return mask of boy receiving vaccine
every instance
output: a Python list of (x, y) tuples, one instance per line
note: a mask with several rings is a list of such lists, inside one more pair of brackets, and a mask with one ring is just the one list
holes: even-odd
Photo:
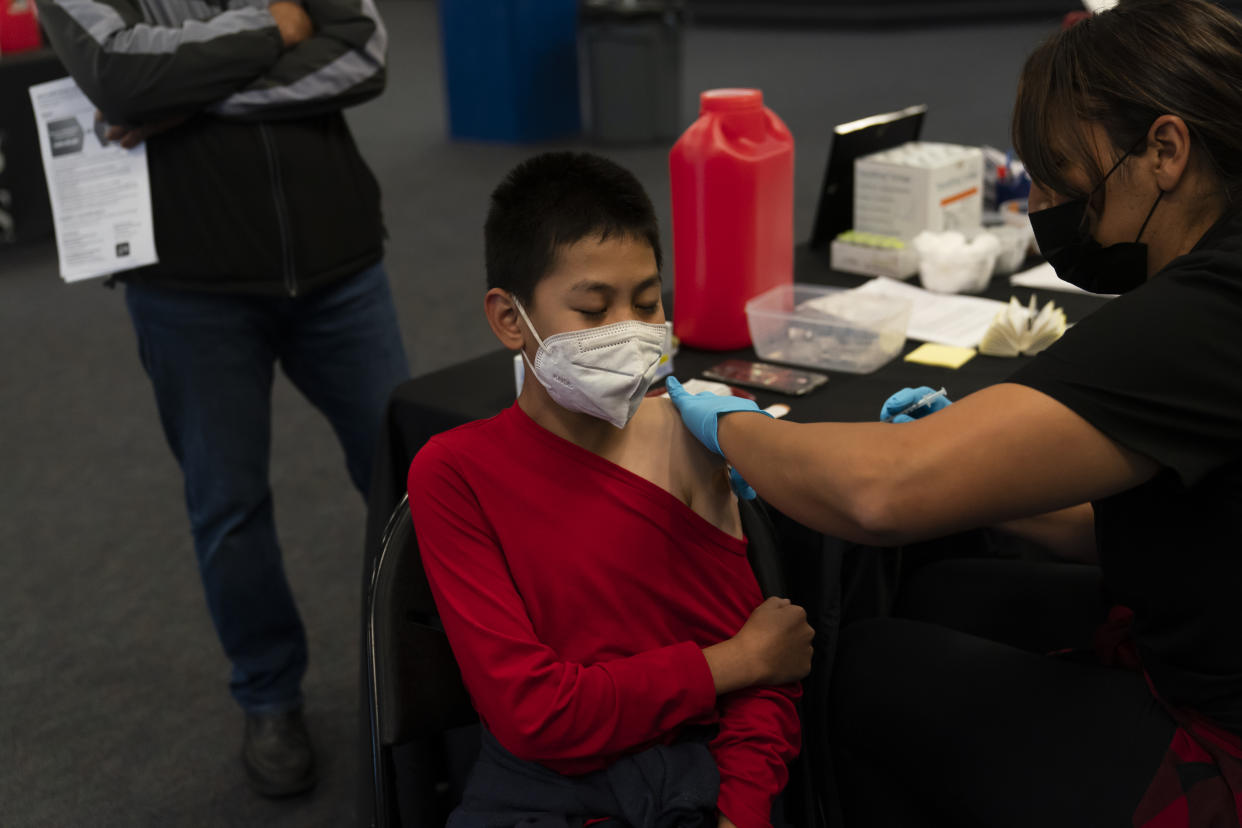
[(484, 726), (484, 746), (461, 805), (448, 823), (457, 828), (500, 828), (538, 815), (550, 825), (680, 825), (764, 828), (800, 745), (796, 681), (810, 670), (812, 632), (801, 609), (778, 597), (764, 601), (749, 565), (736, 502), (723, 464), (693, 439), (666, 398), (646, 398), (666, 337), (657, 224), (650, 201), (633, 175), (602, 157), (558, 152), (535, 157), (514, 169), (494, 192), (485, 230), (488, 288), (484, 309), (494, 334), (527, 362), (526, 381), (515, 405), (496, 416), (435, 436), (415, 457), (408, 478), (411, 509), (427, 575), (463, 678)]

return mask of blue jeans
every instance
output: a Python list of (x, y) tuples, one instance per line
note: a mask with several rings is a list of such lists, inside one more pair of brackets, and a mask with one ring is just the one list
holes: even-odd
[(330, 287), (297, 298), (220, 295), (127, 284), (126, 301), (135, 327), (142, 364), (152, 382), (164, 434), (183, 471), (186, 501), (198, 564), (210, 614), (232, 669), (230, 690), (247, 713), (276, 712), (299, 707), (308, 653), (304, 629), (285, 575), (275, 529), (269, 473), (272, 385), (276, 360), (294, 385), (328, 418), (343, 447), (351, 480), (365, 498), (384, 405), (392, 388), (409, 374), (387, 277), (381, 263)]

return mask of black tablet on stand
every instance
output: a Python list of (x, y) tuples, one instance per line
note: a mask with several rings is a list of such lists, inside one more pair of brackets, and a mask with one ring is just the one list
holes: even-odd
[(916, 105), (894, 112), (877, 115), (835, 126), (809, 247), (814, 250), (824, 250), (837, 235), (853, 226), (854, 177), (854, 162), (858, 158), (918, 140), (924, 116), (927, 110), (926, 105)]

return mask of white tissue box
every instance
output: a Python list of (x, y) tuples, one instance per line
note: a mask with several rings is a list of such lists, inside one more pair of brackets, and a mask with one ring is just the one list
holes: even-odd
[(979, 226), (982, 222), (983, 155), (980, 148), (941, 143), (911, 142), (895, 148), (863, 157), (855, 161), (854, 230), (911, 239), (922, 231), (960, 230)]

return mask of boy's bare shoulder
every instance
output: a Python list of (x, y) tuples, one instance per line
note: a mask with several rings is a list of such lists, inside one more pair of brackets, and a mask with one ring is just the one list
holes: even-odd
[(706, 456), (721, 459), (704, 447), (685, 426), (678, 411), (670, 398), (666, 394), (654, 397), (647, 397), (638, 411), (647, 416), (652, 423), (658, 423), (669, 430), (671, 438), (688, 446), (693, 445)]
[(643, 460), (634, 462), (650, 470), (649, 479), (653, 479), (680, 499), (703, 518), (725, 532), (741, 538), (741, 528), (735, 498), (729, 484), (726, 462), (702, 445), (685, 426), (675, 407), (666, 396), (645, 398), (630, 424), (634, 445), (641, 453)]
[(668, 447), (677, 467), (687, 476), (684, 482), (690, 489), (702, 495), (714, 492), (729, 492), (727, 481), (727, 465), (725, 460), (706, 448), (684, 424), (675, 406), (667, 396), (648, 399), (645, 404), (653, 409), (653, 415), (659, 419), (667, 436)]

